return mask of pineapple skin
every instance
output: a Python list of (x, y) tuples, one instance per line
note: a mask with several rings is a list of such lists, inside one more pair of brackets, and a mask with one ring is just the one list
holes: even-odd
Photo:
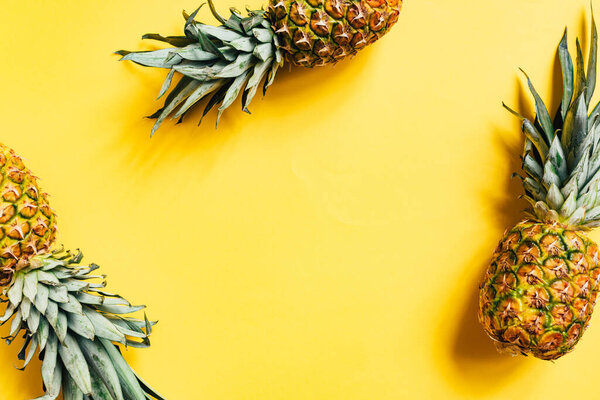
[(402, 0), (275, 0), (269, 0), (269, 19), (289, 62), (298, 66), (309, 67), (320, 66), (336, 62), (350, 55), (354, 55), (357, 51), (374, 42), (390, 30), (397, 21), (402, 5)]
[(11, 149), (0, 143), (0, 172), (1, 176), (0, 191), (0, 287), (9, 283), (16, 268), (27, 265), (29, 259), (39, 253), (47, 252), (54, 243), (56, 236), (56, 216), (54, 212), (49, 206), (46, 193), (41, 192), (36, 178), (24, 164), (21, 158)]
[(529, 354), (544, 360), (554, 360), (572, 350), (587, 327), (598, 295), (600, 271), (598, 246), (588, 238), (584, 231), (555, 222), (547, 223), (526, 219), (507, 232), (495, 251), (480, 288), (479, 303), (479, 318), (487, 334), (503, 349), (514, 353)]

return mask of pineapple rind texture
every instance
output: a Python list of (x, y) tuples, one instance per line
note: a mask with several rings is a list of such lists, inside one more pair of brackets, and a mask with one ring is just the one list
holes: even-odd
[(25, 165), (22, 160), (12, 149), (0, 144), (0, 172), (1, 176), (0, 195), (0, 287), (9, 282), (16, 268), (26, 265), (29, 259), (39, 253), (47, 252), (54, 243), (56, 236), (56, 216), (54, 212), (49, 206), (46, 193), (42, 192), (38, 186), (37, 179)]
[(118, 346), (139, 347), (148, 347), (152, 323), (145, 319), (131, 318), (128, 314), (141, 310), (144, 306), (133, 306), (125, 298), (103, 291), (106, 284), (103, 276), (90, 274), (99, 267), (93, 264), (81, 265), (82, 254), (61, 251), (33, 257), (27, 267), (16, 272), (12, 281), (0, 297), (0, 301), (5, 304), (4, 316), (0, 317), (0, 324), (10, 323), (10, 332), (6, 342), (11, 343), (23, 332), (24, 342), (18, 358), (24, 361), (22, 368), (26, 367), (37, 351), (42, 359), (42, 375), (45, 391), (44, 400), (56, 400), (62, 388), (64, 400), (95, 398), (123, 400), (165, 399), (142, 381), (125, 361)]
[(583, 231), (571, 229), (558, 223), (548, 224), (536, 221), (526, 220), (509, 230), (494, 253), (493, 260), (480, 287), (479, 310), (479, 319), (488, 335), (508, 350), (548, 360), (556, 359), (572, 350), (587, 327), (598, 295), (600, 271), (598, 246), (590, 240)]
[(402, 5), (402, 0), (270, 0), (269, 9), (269, 17), (276, 33), (280, 39), (281, 45), (286, 54), (286, 60), (296, 65), (306, 67), (320, 66), (339, 61), (347, 56), (354, 55), (359, 50), (374, 42), (390, 30), (397, 21)]

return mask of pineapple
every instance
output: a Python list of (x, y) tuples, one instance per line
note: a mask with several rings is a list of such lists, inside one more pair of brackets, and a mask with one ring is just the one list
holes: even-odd
[(35, 253), (48, 251), (54, 242), (56, 234), (56, 216), (53, 210), (49, 207), (46, 194), (40, 191), (37, 182), (37, 178), (25, 167), (21, 158), (4, 145), (0, 144), (0, 172), (2, 179), (0, 186), (0, 224), (2, 228), (0, 232), (0, 285), (8, 283), (12, 277), (12, 273), (17, 266), (17, 262), (26, 263)]
[(308, 67), (325, 65), (329, 63), (333, 63), (355, 53), (366, 45), (374, 42), (386, 33), (397, 21), (401, 6), (401, 0), (368, 0), (364, 1), (328, 0), (299, 0), (293, 1), (271, 0), (269, 7), (269, 19), (280, 41), (288, 61), (298, 66)]
[(581, 47), (578, 40), (575, 69), (568, 49), (566, 29), (558, 48), (563, 80), (562, 102), (553, 121), (541, 98), (526, 75), (529, 87), (535, 100), (536, 116), (533, 122), (505, 106), (510, 111), (521, 119), (525, 142), (522, 163), (525, 197), (531, 205), (526, 219), (507, 231), (494, 253), (492, 261), (480, 286), (479, 307), (479, 319), (488, 335), (496, 342), (499, 348), (514, 353), (529, 354), (545, 360), (557, 359), (573, 349), (587, 327), (598, 295), (600, 275), (600, 254), (597, 245), (586, 236), (586, 231), (600, 225), (600, 103), (590, 111), (590, 104), (596, 82), (597, 34), (593, 16), (588, 65), (586, 73)]
[(152, 51), (131, 52), (120, 49), (121, 60), (129, 60), (145, 66), (170, 69), (158, 97), (162, 97), (170, 88), (175, 72), (184, 75), (166, 98), (164, 106), (149, 118), (157, 119), (152, 130), (152, 136), (168, 116), (180, 121), (193, 105), (210, 96), (203, 112), (204, 117), (218, 102), (217, 126), (221, 115), (242, 93), (242, 110), (249, 113), (248, 107), (262, 81), (263, 94), (273, 82), (278, 69), (286, 59), (291, 64), (303, 67), (321, 66), (335, 63), (374, 42), (390, 30), (397, 21), (403, 0), (270, 0), (267, 11), (260, 10), (248, 11), (249, 15), (245, 17), (232, 7), (230, 17), (226, 19), (217, 13), (212, 0), (207, 0), (213, 15), (222, 24), (216, 27), (193, 20), (198, 10), (188, 16), (184, 11), (185, 24), (183, 36), (164, 37), (157, 34), (146, 34), (142, 38), (163, 41), (175, 47)]
[[(137, 376), (124, 359), (117, 344), (129, 347), (148, 347), (153, 322), (128, 315), (145, 307), (132, 305), (122, 297), (104, 291), (104, 276), (91, 274), (100, 267), (94, 264), (81, 265), (82, 253), (51, 249), (55, 234), (55, 218), (46, 201), (46, 196), (39, 191), (35, 178), (13, 151), (0, 144), (3, 201), (3, 210), (16, 209), (12, 216), (0, 222), (1, 231), (5, 234), (3, 248), (21, 249), (20, 253), (12, 249), (11, 258), (3, 257), (2, 281), (0, 285), (0, 304), (4, 305), (4, 315), (0, 317), (0, 325), (10, 324), (9, 336), (5, 338), (8, 344), (21, 336), (24, 341), (18, 358), (24, 361), (22, 368), (26, 367), (38, 350), (42, 363), (41, 371), (45, 392), (42, 400), (55, 400), (62, 390), (64, 400), (104, 399), (125, 400), (164, 399)], [(19, 227), (21, 234), (13, 238), (15, 222)]]

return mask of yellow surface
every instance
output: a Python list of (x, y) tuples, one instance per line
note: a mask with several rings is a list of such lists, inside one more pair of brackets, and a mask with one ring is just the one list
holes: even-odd
[[(508, 177), (517, 167), (520, 139), (517, 121), (500, 107), (501, 99), (528, 113), (518, 67), (528, 70), (545, 99), (551, 95), (555, 50), (565, 25), (588, 41), (588, 0), (407, 1), (397, 26), (385, 38), (350, 61), (316, 70), (283, 72), (264, 100), (255, 99), (251, 117), (238, 111), (239, 103), (225, 114), (216, 132), (213, 114), (197, 129), (198, 112), (178, 127), (167, 122), (150, 141), (151, 122), (141, 117), (153, 113), (164, 72), (118, 62), (111, 50), (151, 47), (138, 39), (147, 32), (179, 34), (182, 26), (181, 9), (193, 10), (196, 1), (32, 1), (2, 0), (0, 29), (2, 141), (20, 152), (48, 192), (59, 217), (61, 243), (84, 249), (87, 260), (100, 264), (111, 289), (147, 306), (150, 317), (160, 319), (150, 349), (129, 351), (126, 358), (158, 390), (172, 399), (564, 399), (576, 392), (579, 398), (599, 398), (597, 363), (600, 358), (600, 323), (598, 314), (575, 352), (554, 363), (498, 355), (475, 319), (477, 283), (503, 230), (520, 219), (519, 184)], [(19, 345), (0, 346), (0, 400), (21, 400), (41, 394), (38, 362), (22, 373), (14, 368)], [(224, 14), (229, 6), (261, 6), (258, 0), (217, 3)], [(207, 7), (199, 15), (208, 19)]]

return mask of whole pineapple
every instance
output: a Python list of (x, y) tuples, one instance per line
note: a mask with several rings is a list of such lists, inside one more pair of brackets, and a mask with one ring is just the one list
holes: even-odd
[(163, 107), (150, 117), (157, 119), (152, 131), (152, 135), (169, 115), (174, 119), (181, 119), (191, 107), (205, 98), (210, 97), (204, 109), (203, 117), (219, 102), (217, 125), (221, 114), (242, 93), (243, 111), (248, 112), (248, 107), (262, 81), (264, 92), (273, 83), (277, 70), (283, 63), (284, 59), (295, 65), (305, 67), (320, 66), (337, 62), (374, 42), (390, 30), (397, 21), (403, 0), (270, 0), (267, 13), (262, 10), (248, 11), (249, 15), (245, 18), (235, 9), (231, 8), (231, 15), (227, 20), (217, 13), (211, 0), (207, 0), (213, 15), (222, 25), (217, 27), (194, 21), (197, 10), (191, 15), (185, 14), (184, 36), (172, 36), (166, 37), (156, 34), (147, 34), (142, 37), (166, 42), (175, 47), (152, 51), (132, 52), (121, 50), (116, 53), (123, 56), (121, 60), (130, 60), (145, 66), (165, 68), (170, 70), (159, 94), (159, 99), (169, 90), (175, 72), (181, 73), (183, 77), (167, 97)]
[(132, 347), (148, 347), (152, 323), (129, 315), (145, 307), (131, 305), (125, 298), (103, 291), (106, 284), (104, 276), (91, 274), (100, 267), (94, 264), (81, 265), (82, 253), (50, 249), (55, 239), (55, 214), (49, 207), (46, 198), (37, 185), (36, 179), (12, 150), (0, 144), (0, 168), (3, 178), (0, 188), (3, 202), (0, 230), (3, 234), (1, 260), (0, 305), (4, 305), (4, 315), (0, 317), (0, 326), (10, 322), (9, 335), (4, 338), (9, 344), (21, 336), (24, 340), (18, 359), (25, 361), (22, 368), (27, 366), (37, 351), (42, 361), (41, 371), (45, 392), (43, 400), (55, 400), (62, 391), (64, 400), (104, 399), (127, 400), (164, 399), (135, 374), (123, 357), (117, 344)]
[(1, 228), (0, 233), (0, 286), (9, 282), (19, 260), (23, 265), (35, 254), (48, 251), (54, 242), (56, 235), (56, 216), (53, 210), (48, 206), (47, 194), (40, 191), (37, 183), (37, 179), (25, 166), (21, 158), (4, 145), (0, 144), (0, 172), (2, 180), (0, 184), (0, 224)]
[(526, 198), (530, 203), (529, 217), (508, 231), (498, 246), (480, 287), (479, 318), (489, 336), (496, 341), (500, 348), (549, 360), (557, 359), (573, 349), (587, 327), (598, 295), (600, 275), (600, 257), (598, 246), (589, 239), (585, 231), (600, 225), (600, 105), (588, 111), (596, 81), (597, 36), (595, 24), (592, 17), (592, 34), (588, 65), (586, 74), (581, 48), (578, 40), (575, 70), (568, 50), (566, 30), (558, 48), (564, 86), (562, 101), (554, 121), (550, 117), (546, 107), (527, 77), (535, 101), (536, 117), (533, 122), (508, 109), (523, 120), (522, 131), (526, 135), (522, 164), (525, 174), (522, 178)]

